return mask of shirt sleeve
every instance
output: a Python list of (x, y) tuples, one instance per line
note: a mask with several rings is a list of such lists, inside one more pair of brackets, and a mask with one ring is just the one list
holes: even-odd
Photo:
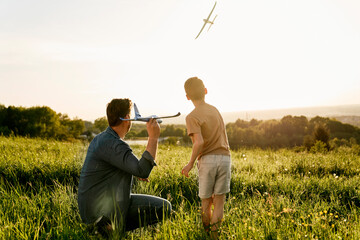
[(148, 151), (145, 151), (139, 160), (133, 153), (129, 145), (125, 143), (120, 141), (115, 141), (109, 150), (109, 154), (106, 160), (108, 163), (123, 171), (140, 178), (147, 178), (149, 175), (153, 167), (156, 166), (154, 159)]
[(147, 151), (146, 151), (142, 154), (142, 158), (143, 158), (150, 162), (152, 166), (157, 166), (157, 165), (154, 159), (151, 154)]
[(201, 133), (201, 127), (199, 121), (195, 118), (191, 116), (187, 116), (186, 119), (187, 134), (190, 136), (192, 134), (197, 133)]

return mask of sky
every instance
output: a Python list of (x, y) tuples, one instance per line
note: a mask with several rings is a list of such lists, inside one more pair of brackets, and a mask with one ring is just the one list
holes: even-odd
[(205, 28), (199, 38), (195, 38), (214, 5), (215, 1), (203, 0), (74, 0), (51, 1), (47, 0), (1, 0), (0, 5), (0, 104), (7, 106), (48, 106), (56, 112), (91, 121), (106, 115), (106, 104), (114, 98), (129, 98), (136, 103), (142, 115), (188, 113), (194, 108), (186, 98), (183, 86), (186, 79), (196, 76), (203, 80), (208, 90), (206, 101), (223, 112), (317, 106), (360, 104), (360, 0), (218, 0), (211, 18), (218, 16), (209, 31)]

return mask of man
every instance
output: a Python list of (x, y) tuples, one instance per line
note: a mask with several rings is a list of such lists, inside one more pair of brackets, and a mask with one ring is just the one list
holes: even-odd
[(132, 104), (130, 99), (113, 99), (107, 106), (107, 116), (109, 127), (93, 139), (89, 146), (85, 161), (81, 171), (78, 195), (78, 203), (81, 217), (83, 221), (88, 224), (96, 224), (101, 231), (112, 230), (111, 224), (117, 228), (120, 228), (120, 233), (124, 230), (131, 230), (146, 225), (153, 224), (161, 220), (171, 212), (171, 204), (166, 200), (158, 197), (131, 193), (132, 181), (134, 176), (146, 181), (151, 171), (156, 164), (155, 161), (157, 149), (158, 139), (160, 135), (160, 127), (156, 120), (152, 119), (147, 123), (148, 141), (146, 149), (140, 160), (133, 154), (131, 149), (124, 139), (131, 127), (131, 121), (123, 121), (119, 118), (129, 119)]
[[(182, 170), (182, 174), (188, 177), (188, 173), (192, 169), (196, 159), (198, 159), (199, 181), (199, 197), (201, 198), (202, 212), (202, 221), (206, 232), (209, 233), (212, 239), (218, 239), (218, 230), (221, 224), (224, 212), (225, 196), (230, 190), (231, 166), (231, 160), (229, 146), (224, 121), (218, 110), (213, 106), (205, 102), (205, 95), (207, 91), (201, 79), (194, 77), (186, 81), (184, 86), (187, 98), (194, 104), (195, 108), (191, 113), (187, 115), (186, 120), (187, 133), (191, 138), (193, 143), (192, 154), (189, 162)], [(212, 205), (214, 206), (213, 212)]]

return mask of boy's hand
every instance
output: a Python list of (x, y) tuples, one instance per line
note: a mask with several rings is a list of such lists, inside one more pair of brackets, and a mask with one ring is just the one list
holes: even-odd
[(186, 175), (184, 176), (189, 177), (189, 175), (188, 174), (193, 167), (193, 165), (192, 164), (188, 164), (182, 169), (181, 174)]

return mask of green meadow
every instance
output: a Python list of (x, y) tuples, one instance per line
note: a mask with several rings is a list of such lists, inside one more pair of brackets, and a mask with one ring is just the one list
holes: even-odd
[[(352, 147), (342, 147), (327, 153), (313, 153), (284, 149), (277, 150), (243, 149), (232, 151), (232, 170), (231, 191), (228, 195), (223, 222), (219, 239), (360, 239), (360, 147), (356, 145)], [(77, 205), (77, 186), (81, 167), (85, 157), (88, 144), (81, 142), (64, 142), (49, 140), (14, 137), (0, 137), (0, 239), (102, 239), (92, 229), (81, 223)], [(126, 233), (124, 239), (207, 239), (202, 227), (197, 189), (197, 169), (192, 170), (190, 177), (186, 178), (179, 173), (191, 155), (191, 147), (160, 145), (157, 157), (158, 165), (151, 174), (149, 183), (135, 181), (133, 192), (156, 195), (167, 199), (173, 204), (173, 213), (169, 219), (160, 224)], [(134, 146), (134, 151), (139, 157), (144, 150), (145, 146)], [(112, 238), (116, 239), (119, 235), (115, 232)]]

